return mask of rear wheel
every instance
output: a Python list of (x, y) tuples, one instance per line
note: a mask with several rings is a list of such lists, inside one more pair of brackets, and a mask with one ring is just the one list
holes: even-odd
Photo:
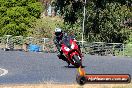
[(73, 58), (75, 62), (75, 66), (78, 67), (82, 66), (82, 63), (80, 59), (79, 61), (79, 57), (76, 55), (74, 55)]

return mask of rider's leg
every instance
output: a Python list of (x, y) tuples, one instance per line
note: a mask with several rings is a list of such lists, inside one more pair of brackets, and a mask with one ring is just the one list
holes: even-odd
[(55, 46), (57, 46), (57, 55), (59, 59), (63, 59), (62, 60), (67, 62), (69, 67), (70, 63), (63, 54), (63, 52), (61, 50), (61, 46), (59, 44)]
[(55, 46), (57, 46), (57, 56), (60, 58), (58, 59), (66, 60), (62, 58), (64, 58), (63, 53), (61, 50), (61, 46), (59, 44)]

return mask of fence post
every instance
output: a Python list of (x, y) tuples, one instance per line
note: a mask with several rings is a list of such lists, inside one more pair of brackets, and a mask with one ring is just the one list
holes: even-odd
[(43, 42), (43, 47), (42, 45), (43, 48), (43, 52), (45, 50), (45, 46), (46, 40), (47, 39), (49, 38), (42, 38)]
[(9, 42), (9, 38), (13, 35), (4, 35), (7, 37), (6, 44), (6, 48), (9, 48), (8, 44)]

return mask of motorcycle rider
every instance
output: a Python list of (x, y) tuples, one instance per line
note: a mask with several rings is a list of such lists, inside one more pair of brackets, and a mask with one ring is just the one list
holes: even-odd
[[(62, 40), (66, 37), (68, 37), (68, 34), (61, 30), (63, 29), (60, 28), (56, 28), (55, 31), (55, 35), (53, 40), (55, 45), (56, 45), (57, 49), (57, 55), (59, 58), (60, 59), (61, 59), (67, 62), (69, 67), (70, 63), (69, 61), (68, 63), (68, 61), (63, 54), (63, 52), (61, 50), (61, 46)], [(76, 41), (75, 36), (71, 36), (72, 39)], [(80, 48), (80, 47), (79, 46), (79, 48)]]
[[(65, 35), (66, 37), (66, 33), (63, 32), (61, 28), (56, 28), (55, 31), (55, 35), (53, 40), (55, 45), (56, 45), (57, 49), (57, 55), (59, 58), (60, 59), (65, 60), (63, 61), (67, 61), (63, 54), (63, 52), (61, 50), (61, 46), (62, 40), (64, 37)], [(68, 64), (69, 64), (69, 63), (68, 62)]]

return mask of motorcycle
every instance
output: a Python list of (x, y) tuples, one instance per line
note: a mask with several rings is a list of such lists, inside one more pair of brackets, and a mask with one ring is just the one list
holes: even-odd
[(64, 57), (65, 55), (65, 59), (70, 63), (76, 67), (78, 67), (82, 66), (82, 55), (79, 47), (76, 41), (77, 40), (75, 40), (70, 37), (66, 37), (62, 40), (61, 49), (62, 50)]

